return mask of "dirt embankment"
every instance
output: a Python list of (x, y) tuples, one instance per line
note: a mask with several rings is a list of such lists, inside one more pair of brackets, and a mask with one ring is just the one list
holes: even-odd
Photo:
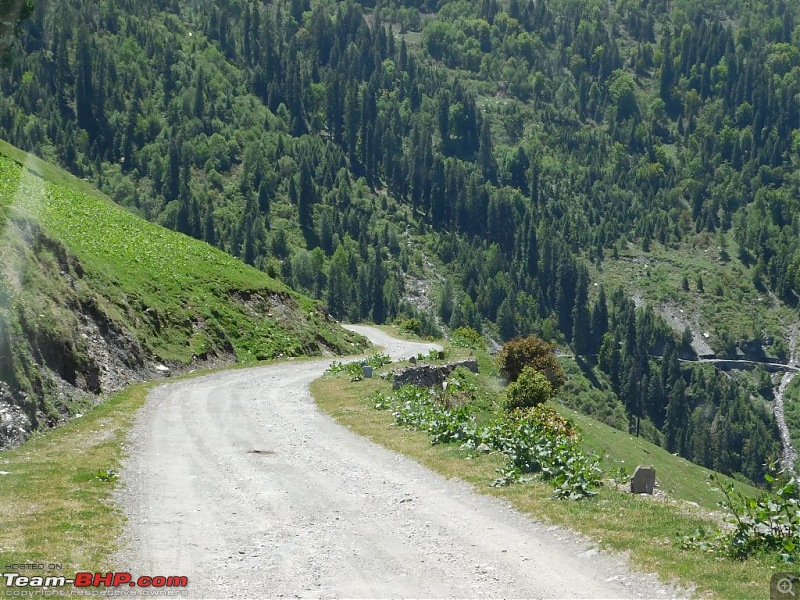
[[(329, 334), (338, 327), (318, 305), (309, 313), (303, 311), (294, 296), (287, 292), (253, 291), (232, 292), (225, 299), (235, 320), (222, 327), (218, 321), (204, 318), (200, 311), (184, 303), (180, 311), (144, 306), (134, 290), (114, 289), (114, 282), (103, 280), (101, 286), (85, 272), (84, 266), (64, 245), (45, 234), (33, 220), (19, 219), (5, 223), (6, 235), (0, 251), (0, 450), (23, 443), (34, 430), (58, 426), (85, 411), (108, 395), (132, 383), (162, 378), (192, 369), (213, 367), (237, 361), (235, 342), (228, 334), (242, 325), (268, 339), (276, 349), (291, 339), (292, 353), (319, 354), (340, 353), (347, 337)], [(157, 350), (170, 345), (187, 349), (183, 354), (191, 354), (188, 343), (198, 340), (196, 354), (179, 359)]]

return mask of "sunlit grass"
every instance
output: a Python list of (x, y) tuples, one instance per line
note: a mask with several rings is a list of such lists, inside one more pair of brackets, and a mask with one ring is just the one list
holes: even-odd
[[(35, 163), (55, 182), (42, 180), (8, 158), (0, 156), (0, 211), (5, 213), (4, 225), (6, 230), (0, 250), (14, 270), (3, 277), (15, 292), (31, 297), (50, 299), (55, 306), (64, 298), (72, 298), (75, 304), (90, 303), (110, 318), (120, 329), (132, 331), (141, 345), (161, 359), (185, 363), (210, 351), (229, 350), (240, 360), (250, 362), (282, 355), (298, 355), (319, 352), (318, 341), (341, 353), (359, 349), (350, 344), (357, 339), (328, 320), (318, 303), (296, 293), (278, 281), (207, 244), (142, 220), (101, 196), (60, 184), (76, 182), (42, 160)], [(42, 273), (49, 246), (75, 259), (81, 273), (72, 274), (75, 284), (67, 286), (65, 265), (54, 262), (53, 273)], [(67, 313), (59, 316), (57, 308), (29, 315), (35, 321), (53, 314), (55, 321), (71, 319)], [(69, 323), (59, 327), (66, 332), (75, 328)], [(37, 239), (39, 229), (47, 244)], [(17, 150), (18, 158), (30, 158)]]
[[(565, 413), (577, 422), (590, 449), (605, 449), (607, 468), (622, 460), (655, 464), (661, 485), (671, 491), (666, 499), (632, 496), (605, 486), (594, 499), (577, 502), (554, 500), (551, 486), (537, 481), (497, 488), (490, 486), (497, 474), (495, 470), (506, 462), (499, 454), (475, 455), (452, 445), (432, 445), (427, 434), (396, 427), (392, 415), (374, 409), (366, 397), (376, 390), (388, 392), (391, 385), (378, 379), (352, 383), (341, 377), (328, 375), (312, 384), (312, 392), (319, 406), (352, 431), (405, 455), (449, 478), (455, 477), (470, 483), (478, 492), (495, 496), (509, 502), (517, 509), (539, 520), (569, 527), (589, 536), (603, 548), (626, 553), (630, 558), (633, 568), (656, 573), (666, 582), (676, 581), (686, 588), (695, 588), (697, 596), (730, 599), (746, 599), (768, 596), (770, 576), (779, 565), (773, 560), (751, 559), (745, 562), (717, 558), (700, 552), (681, 550), (677, 542), (701, 526), (712, 528), (718, 524), (717, 517), (705, 513), (704, 508), (714, 508), (715, 492), (706, 484), (706, 471), (641, 440), (630, 440), (620, 447), (610, 428), (564, 409)], [(686, 500), (698, 503), (700, 507), (687, 504)]]
[(123, 442), (138, 410), (144, 403), (150, 385), (140, 384), (119, 393), (85, 415), (55, 430), (35, 435), (21, 447), (0, 453), (0, 470), (9, 474), (0, 476), (0, 566), (17, 563), (62, 564), (64, 571), (46, 571), (51, 575), (72, 574), (78, 570), (108, 570), (112, 568), (111, 558), (122, 530), (123, 516), (111, 498), (115, 485), (114, 474), (118, 471), (123, 455)]
[[(755, 336), (781, 338), (786, 341), (786, 327), (796, 322), (796, 316), (792, 309), (776, 301), (773, 295), (758, 290), (753, 281), (753, 268), (742, 263), (736, 256), (735, 244), (729, 235), (728, 260), (721, 260), (718, 239), (706, 233), (690, 237), (677, 248), (665, 247), (655, 242), (648, 253), (632, 245), (620, 250), (618, 259), (607, 256), (601, 267), (592, 269), (592, 279), (605, 284), (607, 293), (620, 286), (631, 296), (637, 296), (657, 309), (663, 304), (669, 305), (679, 318), (693, 324), (696, 317), (701, 329), (698, 334), (708, 333), (712, 347), (716, 344), (717, 330), (727, 328), (734, 339), (751, 339)], [(689, 290), (684, 290), (682, 284), (685, 276), (689, 284)], [(698, 289), (698, 279), (702, 279), (703, 289)]]

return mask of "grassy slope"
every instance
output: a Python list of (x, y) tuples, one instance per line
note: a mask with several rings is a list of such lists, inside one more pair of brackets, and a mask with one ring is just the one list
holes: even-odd
[(91, 184), (52, 164), (14, 146), (4, 140), (0, 140), (0, 155), (7, 157), (20, 164), (25, 165), (28, 170), (45, 180), (59, 185), (71, 188), (86, 195), (106, 200), (107, 196), (101, 192)]
[[(289, 288), (206, 244), (146, 222), (111, 203), (64, 186), (45, 184), (7, 160), (0, 159), (0, 197), (4, 204), (13, 201), (12, 212), (34, 218), (47, 234), (59, 240), (81, 263), (92, 288), (108, 303), (111, 316), (127, 322), (161, 359), (189, 361), (200, 340), (191, 345), (192, 328), (168, 328), (159, 335), (136, 325), (137, 319), (131, 312), (138, 313), (149, 309), (163, 317), (166, 322), (178, 325), (199, 318), (215, 321), (229, 338), (240, 359), (267, 359), (279, 353), (299, 354), (315, 345), (316, 332), (329, 335), (333, 346), (345, 335), (325, 319), (313, 301), (291, 292)], [(293, 313), (281, 319), (279, 314), (256, 315), (240, 304), (229, 302), (236, 293), (279, 297)]]
[[(106, 571), (113, 566), (110, 561), (122, 524), (122, 516), (110, 499), (115, 485), (114, 477), (100, 477), (103, 473), (114, 472), (119, 468), (126, 432), (132, 426), (137, 409), (144, 403), (148, 386), (139, 384), (117, 394), (82, 417), (54, 430), (35, 435), (22, 446), (11, 450), (0, 452), (0, 471), (5, 472), (0, 487), (0, 566), (15, 563), (63, 563), (64, 573), (53, 571), (51, 575), (73, 575), (76, 570)], [(0, 580), (1, 589), (6, 580)]]
[[(796, 323), (796, 314), (792, 309), (777, 301), (769, 294), (757, 290), (753, 282), (753, 268), (745, 265), (736, 258), (735, 243), (728, 237), (730, 260), (720, 260), (719, 239), (706, 235), (699, 235), (676, 248), (668, 248), (654, 242), (647, 253), (631, 245), (621, 250), (617, 261), (608, 255), (599, 270), (593, 270), (593, 280), (603, 282), (608, 292), (620, 286), (633, 296), (637, 296), (657, 309), (664, 303), (671, 307), (673, 312), (684, 310), (675, 316), (687, 322), (696, 332), (695, 319), (700, 326), (700, 333), (709, 333), (708, 341), (714, 346), (718, 346), (717, 331), (726, 327), (734, 339), (752, 339), (755, 334), (782, 340), (789, 351), (787, 327)], [(689, 291), (682, 290), (682, 280), (684, 276), (689, 280)], [(703, 292), (697, 289), (698, 276), (703, 279)]]
[[(709, 480), (712, 471), (691, 462), (643, 439), (632, 436), (565, 407), (559, 407), (559, 411), (576, 423), (581, 431), (585, 447), (602, 457), (604, 470), (611, 474), (616, 473), (621, 467), (629, 477), (637, 465), (652, 465), (656, 470), (659, 487), (672, 499), (696, 503), (703, 508), (711, 510), (718, 509), (717, 504), (723, 497)], [(752, 486), (721, 476), (723, 480), (733, 482), (737, 489), (744, 494), (754, 496), (758, 491)]]
[[(119, 340), (127, 340), (134, 370), (148, 360), (158, 360), (178, 367), (194, 360), (219, 357), (247, 362), (285, 355), (319, 354), (324, 348), (344, 354), (360, 347), (360, 338), (339, 328), (315, 301), (294, 292), (281, 283), (206, 244), (142, 220), (120, 208), (84, 183), (56, 168), (3, 143), (0, 150), (0, 200), (0, 354), (12, 357), (0, 374), (36, 425), (54, 424), (65, 414), (76, 412), (71, 400), (64, 400), (50, 371), (84, 390), (91, 371), (101, 367), (84, 332), (87, 319), (95, 321), (112, 349)], [(38, 174), (19, 165), (21, 160)]]
[[(407, 455), (448, 477), (457, 477), (471, 483), (477, 491), (506, 499), (516, 508), (537, 518), (571, 527), (590, 536), (603, 547), (628, 553), (635, 567), (658, 573), (668, 582), (676, 578), (686, 585), (696, 585), (699, 595), (726, 598), (748, 598), (764, 596), (774, 564), (757, 558), (744, 562), (718, 559), (700, 552), (681, 550), (675, 541), (701, 527), (714, 528), (716, 519), (703, 509), (713, 510), (722, 497), (708, 482), (708, 471), (641, 439), (637, 439), (564, 407), (558, 409), (573, 420), (581, 430), (585, 446), (603, 456), (603, 470), (610, 476), (622, 465), (629, 475), (636, 464), (653, 464), (656, 468), (660, 487), (668, 493), (665, 500), (634, 497), (606, 487), (592, 501), (572, 502), (551, 500), (551, 487), (535, 481), (503, 488), (490, 487), (503, 460), (496, 454), (474, 456), (454, 445), (432, 445), (425, 434), (396, 427), (390, 414), (373, 409), (366, 396), (374, 390), (388, 391), (389, 385), (379, 379), (350, 383), (346, 377), (329, 375), (312, 384), (312, 391), (320, 407), (350, 429), (391, 449)], [(735, 482), (736, 487), (745, 494), (756, 494), (754, 488)], [(484, 385), (497, 389), (494, 377), (484, 377)]]

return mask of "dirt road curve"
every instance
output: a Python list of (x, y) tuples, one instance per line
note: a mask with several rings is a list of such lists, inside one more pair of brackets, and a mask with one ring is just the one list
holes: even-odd
[[(123, 472), (124, 489), (117, 497), (129, 519), (118, 567), (135, 575), (187, 575), (191, 598), (368, 597), (667, 598), (675, 593), (649, 576), (630, 573), (621, 558), (601, 555), (567, 531), (538, 525), (495, 500), (474, 493), (467, 485), (446, 479), (343, 428), (316, 408), (307, 390), (310, 382), (322, 374), (330, 361), (320, 360), (225, 372), (157, 388), (142, 411), (129, 443), (129, 457)], [(428, 346), (395, 340), (374, 329), (357, 328), (398, 358), (426, 351)]]

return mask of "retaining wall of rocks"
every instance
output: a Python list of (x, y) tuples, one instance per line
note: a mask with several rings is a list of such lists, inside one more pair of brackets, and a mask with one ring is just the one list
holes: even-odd
[(463, 367), (474, 373), (478, 373), (478, 366), (476, 358), (468, 358), (468, 359), (440, 365), (429, 364), (425, 364), (408, 367), (395, 372), (393, 382), (393, 388), (398, 389), (405, 385), (412, 385), (420, 387), (424, 387), (441, 386), (457, 367)]

